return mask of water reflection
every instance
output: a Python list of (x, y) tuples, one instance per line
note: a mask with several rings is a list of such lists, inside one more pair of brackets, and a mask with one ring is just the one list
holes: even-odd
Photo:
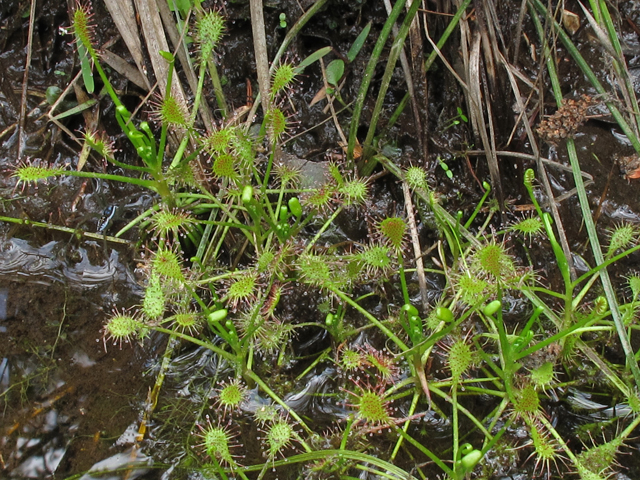
[[(6, 288), (0, 288), (0, 321), (6, 320), (7, 316), (7, 308), (8, 294), (9, 290)], [(0, 324), (0, 333), (3, 333), (7, 328)]]
[[(133, 275), (121, 258), (121, 253), (114, 249), (107, 249), (98, 242), (85, 242), (81, 247), (58, 241), (53, 241), (41, 246), (32, 246), (26, 239), (12, 238), (3, 242), (0, 248), (0, 276), (19, 278), (28, 278), (30, 282), (37, 282), (47, 284), (56, 281), (64, 282), (73, 287), (90, 288), (111, 282), (136, 282)], [(2, 317), (2, 292), (0, 292), (0, 321)], [(6, 296), (4, 302), (6, 307)]]
[[(0, 240), (0, 401), (3, 417), (0, 427), (0, 478), (64, 478), (71, 474), (85, 472), (107, 457), (107, 465), (126, 466), (132, 464), (113, 455), (130, 446), (113, 443), (132, 422), (137, 423), (138, 406), (130, 403), (129, 397), (149, 388), (140, 373), (144, 363), (132, 349), (105, 353), (99, 340), (105, 315), (115, 306), (125, 308), (139, 302), (141, 289), (135, 280), (127, 250), (114, 250), (97, 241), (78, 244), (73, 240), (52, 241), (39, 246), (29, 240), (12, 238)], [(140, 465), (140, 460), (133, 457), (134, 468)], [(130, 458), (128, 451), (121, 458)]]

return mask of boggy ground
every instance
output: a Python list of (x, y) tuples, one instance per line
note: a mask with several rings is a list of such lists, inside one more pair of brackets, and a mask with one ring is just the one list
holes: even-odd
[[(101, 325), (112, 310), (139, 304), (142, 291), (136, 271), (140, 251), (31, 227), (1, 224), (0, 277), (0, 381), (3, 410), (0, 467), (11, 478), (62, 478), (84, 472), (100, 460), (109, 459), (111, 469), (126, 463), (128, 453), (165, 339), (153, 336), (145, 350), (136, 345), (104, 350)], [(124, 211), (111, 228), (121, 226), (153, 201), (133, 188), (102, 182), (65, 179), (17, 190), (12, 176), (19, 139), (17, 128), (28, 22), (28, 5), (17, 1), (4, 1), (0, 7), (0, 88), (0, 163), (3, 214), (95, 232), (106, 207), (116, 204)], [(437, 62), (427, 76), (429, 86), (417, 83), (423, 131), (419, 131), (408, 108), (384, 137), (400, 165), (422, 165), (430, 171), (430, 180), (446, 209), (471, 213), (483, 193), (476, 178), (489, 180), (485, 158), (463, 155), (480, 143), (466, 122), (455, 123), (458, 108), (466, 109), (463, 94), (451, 73)], [(45, 96), (47, 87), (65, 88), (79, 69), (71, 39), (59, 27), (69, 25), (67, 3), (53, 1), (37, 7), (26, 110), (24, 156), (76, 167), (79, 149), (62, 130), (47, 122)], [(601, 234), (620, 222), (640, 223), (637, 179), (625, 179), (616, 160), (632, 153), (613, 125), (591, 119), (576, 135), (582, 169), (594, 179), (587, 188)], [(170, 407), (157, 415), (165, 425), (151, 425), (154, 439), (139, 457), (140, 462), (173, 462), (181, 440), (172, 437), (169, 426), (181, 423), (181, 414), (202, 392), (197, 381), (225, 370), (201, 350), (185, 349), (173, 361), (163, 399)], [(347, 2), (330, 1), (294, 41), (287, 58), (295, 61), (324, 46), (331, 45), (336, 55), (345, 54), (364, 25), (373, 21), (372, 37), (378, 33), (386, 15), (382, 1)], [(245, 104), (248, 82), (257, 90), (248, 4), (240, 2), (224, 5), (228, 29), (218, 56), (228, 98), (235, 108)], [(329, 367), (303, 379), (301, 384), (285, 389), (308, 362), (295, 359), (279, 372), (284, 390), (301, 394), (288, 402), (320, 424), (344, 415), (343, 407), (302, 396), (327, 388), (336, 372)], [(317, 63), (307, 69), (292, 93), (296, 105), (294, 135), (325, 121), (324, 103), (309, 105), (322, 86), (322, 73)], [(286, 152), (313, 162), (325, 161), (327, 153), (340, 158), (339, 137), (331, 121), (285, 143)], [(529, 151), (521, 131), (506, 145), (516, 118), (511, 95), (500, 95), (509, 80), (499, 72), (490, 97), (500, 120), (496, 121), (500, 149)], [(575, 195), (558, 204), (578, 272), (582, 257), (592, 264)], [(521, 175), (533, 162), (501, 158), (500, 167), (503, 194), (508, 205), (529, 205)], [(404, 211), (401, 188), (387, 175), (372, 185), (374, 215), (399, 215)], [(300, 10), (297, 1), (265, 5), (270, 58), (287, 31), (279, 26), (279, 13), (288, 11), (290, 23)], [(533, 470), (533, 462), (525, 463), (526, 455), (498, 452), (487, 460), (495, 474), (525, 479)], [(317, 307), (326, 299), (297, 294), (282, 299), (283, 317), (323, 321)], [(354, 99), (374, 41), (368, 41), (354, 64), (348, 65), (342, 95), (347, 103)], [(295, 357), (311, 356), (330, 345), (322, 329), (300, 330), (294, 343)], [(628, 25), (638, 22), (637, 2), (625, 2), (621, 7), (629, 63), (633, 67), (640, 44), (637, 35)], [(559, 283), (548, 247), (542, 243), (529, 246), (533, 266), (550, 285)], [(336, 240), (362, 241), (367, 235), (367, 217), (339, 217)], [(560, 52), (561, 79), (566, 95), (590, 92), (581, 74)], [(499, 2), (501, 27), (512, 52), (520, 2)], [(556, 422), (568, 432), (585, 421), (560, 399), (548, 408)], [(406, 92), (402, 73), (397, 67), (385, 102), (382, 125)], [(97, 35), (102, 43), (117, 38), (117, 32), (101, 4), (96, 4)], [(574, 37), (597, 71), (603, 60), (586, 27)], [(554, 193), (559, 197), (574, 186), (569, 172), (549, 168)], [(431, 441), (451, 444), (447, 423), (434, 417), (429, 425)], [(638, 269), (638, 254), (628, 257), (612, 271), (616, 283)], [(518, 62), (534, 80), (539, 67), (523, 42)], [(619, 458), (629, 479), (640, 475), (636, 454)], [(453, 37), (443, 50), (454, 66), (459, 64), (460, 40)], [(133, 105), (144, 94), (122, 79), (117, 85)], [(448, 17), (428, 14), (431, 36), (438, 38)], [(543, 155), (566, 165), (563, 146), (545, 145)], [(436, 242), (439, 234), (427, 225), (420, 225), (421, 241), (425, 246)], [(110, 104), (102, 100), (104, 128), (114, 136), (118, 133), (109, 114)], [(65, 119), (64, 124), (71, 132), (83, 127), (83, 118), (78, 115)], [(375, 95), (365, 105), (361, 127), (364, 136)], [(501, 222), (511, 222), (521, 214), (508, 207)], [(259, 446), (246, 442), (246, 463)], [(434, 299), (442, 280), (429, 278)], [(426, 5), (447, 13), (456, 9), (449, 5)], [(345, 129), (349, 122), (348, 112), (338, 115)], [(377, 91), (382, 71), (378, 71), (371, 91)], [(619, 361), (620, 352), (613, 347), (609, 358)], [(101, 169), (105, 167), (90, 159), (88, 168)], [(437, 160), (447, 161), (451, 179)], [(124, 47), (116, 42), (114, 49), (125, 56)], [(144, 478), (160, 478), (160, 473), (151, 471)], [(127, 147), (122, 138), (114, 138), (120, 148)], [(383, 303), (370, 309), (382, 311), (387, 305)], [(500, 229), (500, 220), (494, 220), (493, 229)]]

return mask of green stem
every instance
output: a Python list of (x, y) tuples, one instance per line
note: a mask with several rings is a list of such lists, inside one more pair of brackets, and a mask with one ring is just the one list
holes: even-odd
[(104, 241), (125, 245), (131, 245), (130, 241), (110, 236), (95, 233), (87, 232), (81, 230), (40, 222), (19, 218), (0, 216), (0, 221), (22, 225), (48, 229), (62, 232), (81, 237)]
[(347, 155), (348, 162), (347, 169), (353, 169), (353, 154), (356, 143), (358, 129), (361, 115), (372, 78), (388, 37), (397, 19), (404, 8), (406, 0), (397, 0), (383, 27), (364, 72), (356, 100), (354, 105), (354, 109), (350, 126), (349, 133)]
[[(587, 231), (595, 263), (599, 265), (604, 263), (604, 258), (593, 219), (589, 202), (585, 188), (575, 145), (573, 139), (567, 139), (566, 144), (584, 223)], [(619, 307), (607, 270), (603, 268), (600, 272), (601, 281), (626, 359), (628, 367), (633, 375), (636, 385), (640, 387), (640, 368), (635, 360), (635, 356), (627, 335), (623, 320), (620, 314)], [(530, 0), (530, 4), (549, 20), (552, 24), (556, 33), (588, 79), (600, 94), (605, 94), (606, 92), (591, 69), (563, 29), (548, 12), (545, 6), (538, 0)], [(608, 108), (636, 150), (640, 153), (640, 143), (616, 107), (612, 102), (607, 102)], [(550, 78), (555, 99), (558, 106), (562, 105), (562, 93), (555, 65), (549, 55), (547, 59), (547, 68)], [(545, 51), (549, 51), (546, 38), (541, 30), (540, 21), (533, 15), (536, 27), (545, 46)], [(570, 320), (571, 303), (572, 299), (569, 298), (565, 300), (570, 312), (565, 311), (565, 327)]]
[[(451, 34), (457, 26), (462, 16), (465, 12), (466, 8), (471, 4), (471, 0), (464, 0), (453, 17), (451, 21), (448, 25), (443, 34), (439, 40), (436, 45), (438, 50), (442, 48), (448, 39)], [(430, 68), (434, 62), (438, 55), (438, 51), (434, 49), (430, 54), (425, 63), (425, 72), (427, 72)]]
[(399, 269), (398, 274), (400, 279), (403, 296), (405, 305), (410, 305), (410, 298), (408, 290), (403, 262), (403, 257), (401, 251), (397, 252)]
[(372, 323), (377, 327), (392, 341), (400, 348), (401, 352), (406, 353), (410, 348), (389, 329), (377, 319), (343, 292), (334, 288), (329, 288), (332, 292), (345, 302), (349, 304), (368, 319)]
[(457, 470), (457, 462), (459, 459), (459, 426), (458, 407), (457, 394), (458, 386), (456, 381), (452, 386), (451, 400), (452, 410), (452, 433), (453, 437), (452, 442), (453, 443), (452, 448), (453, 449), (452, 456), (454, 468), (454, 471)]
[[(358, 171), (364, 176), (368, 176), (373, 170), (377, 162), (370, 158), (370, 153), (380, 114), (382, 110), (385, 97), (398, 59), (403, 49), (405, 40), (411, 25), (421, 3), (421, 0), (413, 0), (396, 38), (392, 45), (391, 50), (386, 65), (376, 103), (370, 120), (368, 132), (364, 144), (364, 151), (358, 166)], [(353, 124), (351, 128), (353, 131)]]
[[(412, 401), (407, 415), (407, 419), (413, 416), (417, 407), (420, 396), (417, 390), (414, 390)], [(392, 462), (396, 457), (402, 445), (404, 439), (401, 436), (397, 441), (393, 451), (390, 458)], [(412, 421), (408, 420), (403, 423), (402, 430), (406, 433)]]
[(228, 117), (228, 109), (225, 98), (217, 68), (213, 60), (209, 59), (207, 63), (209, 70), (211, 80), (216, 98), (217, 104), (224, 119)]
[(428, 457), (446, 473), (449, 477), (454, 477), (454, 471), (447, 466), (440, 458), (428, 449), (423, 445), (401, 429), (396, 426), (395, 431), (406, 441), (412, 445)]
[(228, 360), (234, 365), (237, 361), (237, 357), (233, 354), (222, 349), (211, 343), (203, 341), (189, 335), (162, 327), (155, 326), (151, 328), (156, 331), (177, 337), (192, 343), (196, 345), (201, 346), (210, 350), (214, 352), (220, 356)]
[[(307, 433), (312, 434), (313, 432), (306, 424), (298, 414), (293, 410), (274, 392), (271, 389), (256, 373), (251, 370), (246, 370), (245, 375), (252, 379), (255, 383), (277, 403), (285, 409), (302, 427)], [(302, 445), (308, 453), (313, 451), (304, 441), (300, 441)]]
[[(591, 212), (590, 206), (586, 191), (584, 186), (576, 150), (575, 145), (572, 139), (567, 139), (567, 147), (570, 161), (577, 190), (584, 223), (587, 231), (591, 246), (593, 256), (596, 264), (601, 264), (605, 262), (604, 258)], [(600, 277), (622, 347), (627, 361), (627, 365), (630, 369), (635, 380), (636, 386), (640, 386), (640, 369), (635, 359), (634, 352), (627, 336), (626, 328), (619, 310), (619, 305), (607, 269), (600, 270)]]
[(322, 227), (317, 233), (314, 237), (307, 245), (303, 253), (304, 254), (308, 253), (321, 236), (326, 230), (333, 222), (337, 216), (341, 213), (344, 207), (340, 206), (329, 218)]
[(52, 176), (62, 176), (64, 175), (76, 177), (107, 180), (117, 182), (122, 182), (136, 185), (153, 190), (160, 194), (160, 186), (157, 181), (152, 180), (148, 180), (112, 174), (108, 174), (96, 172), (89, 172), (73, 170), (64, 170)]
[[(377, 457), (351, 450), (327, 449), (329, 450), (319, 450), (291, 456), (284, 459), (268, 463), (274, 468), (299, 463), (309, 463), (318, 460), (329, 459), (332, 457), (357, 461), (366, 464), (374, 465), (395, 476), (399, 480), (418, 480), (414, 476), (402, 469)], [(265, 464), (242, 467), (245, 472), (259, 471), (263, 468)], [(434, 461), (447, 473), (452, 473), (452, 470), (442, 463), (435, 455), (431, 454)], [(415, 445), (416, 440), (411, 439)], [(420, 445), (422, 451), (425, 448)]]

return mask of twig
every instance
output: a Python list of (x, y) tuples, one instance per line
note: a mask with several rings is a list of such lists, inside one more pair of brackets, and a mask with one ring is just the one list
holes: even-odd
[[(523, 159), (533, 161), (533, 162), (540, 161), (545, 164), (564, 171), (572, 172), (571, 167), (562, 164), (544, 157), (539, 157), (535, 155), (520, 152), (504, 151), (496, 151), (496, 155), (501, 156), (505, 156)], [(478, 155), (486, 155), (485, 150), (470, 150), (463, 153), (471, 156)], [(582, 176), (592, 183), (593, 181), (593, 176), (587, 172), (581, 171)]]
[(25, 62), (21, 98), (20, 113), (18, 129), (18, 144), (17, 157), (19, 160), (22, 156), (25, 145), (24, 132), (26, 119), (27, 99), (27, 95), (29, 74), (32, 55), (32, 47), (34, 23), (35, 18), (36, 0), (31, 0), (27, 48), (27, 54)]
[(266, 39), (263, 10), (262, 0), (250, 0), (251, 20), (254, 49), (256, 60), (256, 66), (263, 111), (265, 115), (270, 109), (270, 97), (269, 93), (270, 85), (270, 81), (268, 55), (266, 45)]
[[(329, 95), (327, 95), (326, 98), (334, 123), (342, 141), (343, 145), (347, 145), (348, 141), (344, 134), (342, 129), (337, 118), (336, 112), (333, 103), (333, 98)], [(323, 80), (325, 91), (329, 89), (329, 87), (326, 76), (326, 72), (323, 60), (321, 58), (319, 61), (321, 67)]]
[[(392, 45), (387, 61), (374, 108), (371, 116), (369, 128), (363, 145), (364, 149), (363, 154), (358, 163), (358, 170), (365, 176), (371, 173), (377, 162), (373, 159), (369, 159), (367, 151), (371, 151), (379, 117), (383, 108), (384, 98), (388, 89), (394, 69), (409, 31), (411, 24), (417, 13), (419, 4), (419, 0), (413, 0), (404, 19), (401, 27)], [(348, 160), (353, 158), (353, 151), (350, 143), (347, 154)], [(351, 131), (349, 141), (351, 142)]]
[(386, 21), (375, 45), (373, 51), (365, 69), (354, 106), (349, 132), (349, 139), (347, 153), (347, 168), (352, 169), (353, 167), (354, 152), (357, 141), (357, 131), (359, 126), (361, 113), (364, 108), (364, 104), (373, 75), (393, 25), (404, 7), (406, 0), (397, 0), (393, 8)]
[[(500, 174), (497, 160), (495, 144), (495, 138), (493, 134), (493, 120), (490, 109), (488, 112), (489, 117), (488, 122), (491, 134), (491, 139), (487, 133), (487, 123), (484, 116), (481, 88), (482, 83), (480, 65), (480, 57), (481, 35), (476, 35), (472, 45), (469, 62), (469, 69), (468, 74), (469, 82), (469, 88), (468, 97), (471, 108), (470, 115), (475, 132), (480, 138), (487, 154), (486, 156), (492, 185), (499, 203), (501, 213), (504, 208), (504, 198), (501, 185)], [(489, 107), (488, 101), (486, 106)]]
[[(328, 116), (327, 118), (321, 121), (315, 125), (292, 136), (287, 138), (286, 140), (282, 142), (283, 146), (299, 137), (303, 136), (318, 127), (329, 121), (334, 117)], [(336, 111), (336, 115), (340, 114), (346, 110), (347, 110), (352, 106), (353, 102), (351, 102), (341, 109)]]
[(522, 29), (527, 8), (527, 0), (521, 0), (521, 4), (518, 19), (516, 34), (514, 37), (515, 41), (515, 46), (513, 58), (512, 60), (514, 64), (517, 64), (519, 55), (521, 40), (522, 42)]
[[(424, 147), (423, 132), (422, 124), (419, 112), (418, 104), (416, 99), (413, 81), (411, 73), (411, 69), (404, 47), (400, 53), (400, 60), (407, 86), (408, 93), (411, 101), (417, 135), (419, 144), (419, 148), (422, 155), (425, 153)], [(384, 4), (388, 15), (392, 9), (390, 0), (384, 0)], [(395, 24), (392, 29), (394, 37), (398, 37), (398, 29)], [(411, 30), (416, 30), (413, 23)], [(426, 159), (426, 154), (424, 158)]]
[(104, 0), (104, 3), (119, 32), (122, 39), (125, 43), (140, 73), (143, 84), (142, 89), (150, 90), (151, 86), (145, 73), (142, 46), (136, 25), (135, 12), (131, 1), (113, 0)]
[(424, 271), (424, 266), (415, 217), (410, 189), (406, 182), (403, 181), (402, 185), (403, 189), (405, 204), (414, 254), (420, 292), (421, 292), (423, 311), (426, 312), (428, 307), (428, 296), (426, 279)]
[[(269, 73), (272, 74), (281, 58), (294, 37), (299, 33), (304, 26), (324, 5), (329, 0), (317, 0), (295, 23), (287, 34), (273, 60)], [(257, 99), (249, 113), (248, 118), (244, 126), (248, 129), (252, 122), (258, 107)], [(258, 92), (258, 98), (261, 99), (262, 95)]]
[[(160, 55), (159, 51), (170, 51), (158, 9), (155, 5), (155, 2), (148, 2), (145, 0), (134, 0), (139, 16), (145, 19), (141, 24), (141, 33), (143, 34), (156, 79), (158, 84), (159, 91), (164, 95), (168, 79), (169, 66), (166, 60)], [(177, 75), (172, 77), (171, 87), (171, 91), (177, 100), (187, 103), (185, 95)]]

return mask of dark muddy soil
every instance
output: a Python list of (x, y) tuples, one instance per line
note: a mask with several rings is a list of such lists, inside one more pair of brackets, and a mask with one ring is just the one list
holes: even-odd
[[(0, 402), (0, 466), (3, 476), (14, 478), (61, 478), (85, 472), (104, 459), (112, 469), (127, 464), (143, 408), (165, 340), (158, 336), (145, 351), (135, 346), (105, 351), (101, 332), (104, 319), (114, 309), (125, 309), (140, 302), (141, 289), (136, 274), (139, 251), (42, 229), (1, 223), (0, 228)], [(18, 122), (28, 27), (28, 3), (6, 0), (0, 3), (0, 182), (1, 214), (95, 232), (106, 208), (115, 204), (122, 213), (110, 227), (112, 232), (153, 202), (149, 194), (107, 182), (72, 178), (20, 189), (11, 176), (19, 141)], [(428, 160), (420, 155), (419, 135), (408, 108), (387, 135), (387, 143), (398, 150), (397, 160), (401, 165), (421, 164), (427, 167), (447, 209), (470, 213), (483, 193), (475, 178), (489, 179), (485, 158), (470, 157), (467, 163), (462, 152), (479, 143), (466, 123), (450, 126), (458, 107), (465, 108), (462, 91), (446, 68), (438, 64), (429, 75), (429, 93), (420, 92), (428, 106)], [(59, 28), (69, 26), (67, 2), (54, 0), (38, 7), (27, 97), (24, 156), (75, 168), (80, 148), (60, 129), (46, 120), (45, 91), (52, 86), (64, 89), (78, 70), (72, 38)], [(587, 188), (603, 239), (608, 229), (622, 221), (640, 224), (639, 179), (625, 179), (615, 159), (633, 153), (614, 126), (596, 120), (588, 122), (576, 137), (582, 169), (594, 179)], [(343, 57), (364, 25), (372, 20), (376, 36), (386, 16), (382, 1), (351, 2), (334, 0), (308, 24), (289, 50), (289, 59), (301, 59), (323, 46), (330, 46)], [(324, 160), (328, 153), (339, 153), (339, 136), (331, 121), (306, 133), (301, 132), (327, 119), (322, 105), (308, 106), (323, 84), (319, 65), (307, 69), (292, 94), (297, 111), (289, 113), (299, 124), (291, 134), (302, 134), (286, 144), (287, 152), (310, 161)], [(230, 23), (219, 56), (226, 94), (235, 108), (245, 104), (248, 82), (257, 90), (248, 3), (238, 2), (224, 6)], [(204, 392), (191, 393), (193, 376), (222, 374), (226, 368), (200, 349), (181, 351), (172, 363), (165, 393), (167, 403), (175, 407), (171, 414), (160, 413), (151, 430), (155, 438), (168, 437), (182, 409)], [(340, 408), (307, 399), (302, 394), (326, 389), (335, 373), (327, 369), (307, 375), (297, 391), (301, 399), (295, 408), (319, 422), (342, 415)], [(584, 261), (592, 265), (576, 195), (561, 201), (560, 210), (578, 273)], [(501, 161), (503, 191), (509, 204), (528, 204), (521, 178), (528, 162), (504, 157)], [(286, 11), (292, 21), (301, 12), (297, 1), (272, 2), (265, 8), (270, 58), (274, 54), (287, 31), (279, 27), (279, 13)], [(403, 209), (401, 189), (389, 177), (379, 179), (372, 187), (379, 216), (399, 214)], [(505, 146), (515, 120), (512, 97), (496, 98), (495, 111), (501, 114), (500, 136), (504, 149), (529, 151), (518, 131), (512, 144)], [(374, 43), (370, 41), (347, 71), (343, 99), (352, 101)], [(284, 303), (284, 314), (313, 321), (324, 298), (291, 298)], [(536, 244), (530, 250), (534, 266), (551, 286), (558, 282), (549, 251)], [(308, 328), (299, 335), (296, 354), (322, 351), (327, 341), (321, 329)], [(406, 91), (401, 69), (397, 68), (386, 98), (383, 125)], [(340, 218), (341, 237), (356, 241), (367, 235), (365, 219)], [(562, 79), (568, 93), (592, 93), (574, 67), (567, 66)], [(574, 188), (570, 171), (548, 167), (557, 197)], [(96, 4), (99, 42), (117, 38), (116, 30), (102, 6)], [(111, 119), (111, 105), (101, 100), (103, 126), (126, 155), (130, 154)], [(501, 465), (498, 453), (493, 459), (496, 473), (524, 479), (531, 471), (532, 465)], [(640, 257), (637, 253), (612, 270), (614, 281), (622, 282), (628, 272), (640, 270)], [(553, 415), (569, 432), (583, 421), (559, 404)], [(502, 2), (505, 33), (516, 19), (520, 1)], [(434, 418), (431, 425), (434, 441), (451, 442), (447, 427)], [(157, 462), (177, 456), (174, 445), (154, 444)], [(563, 165), (568, 165), (564, 148), (550, 146), (542, 154)], [(584, 52), (591, 51), (594, 64), (601, 62), (584, 29), (577, 36)], [(134, 104), (144, 93), (122, 80), (117, 84)], [(293, 362), (282, 374), (284, 383), (305, 368), (306, 362)], [(637, 2), (625, 2), (622, 14), (639, 23)], [(622, 455), (630, 479), (640, 477), (637, 461)], [(84, 127), (82, 115), (66, 118), (64, 126), (72, 132)], [(365, 107), (360, 130), (364, 136), (375, 98), (373, 94)], [(437, 233), (424, 225), (420, 233), (426, 246), (437, 240)], [(640, 50), (637, 34), (630, 30), (624, 33), (630, 50)], [(539, 68), (522, 49), (522, 68), (531, 73)], [(442, 17), (433, 15), (433, 36), (438, 37), (445, 23)], [(107, 168), (91, 158), (87, 168), (100, 171)], [(453, 179), (439, 166), (438, 157), (448, 162)], [(371, 87), (375, 93), (380, 83), (381, 69)], [(504, 222), (512, 221), (519, 213), (506, 213)], [(431, 286), (436, 296), (440, 284), (435, 277)], [(455, 39), (447, 54), (457, 56)], [(349, 116), (338, 116), (343, 126), (348, 125)], [(132, 230), (127, 238), (135, 241), (138, 234)], [(387, 305), (368, 306), (383, 311)], [(138, 453), (138, 462), (150, 460)], [(160, 477), (154, 471), (144, 478)], [(630, 64), (640, 61), (631, 55)]]

